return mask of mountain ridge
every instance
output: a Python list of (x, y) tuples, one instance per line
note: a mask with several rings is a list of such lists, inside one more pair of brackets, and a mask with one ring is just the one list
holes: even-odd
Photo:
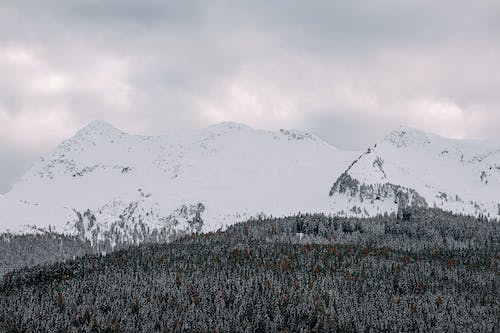
[(48, 230), (78, 235), (95, 243), (107, 242), (111, 248), (118, 244), (168, 240), (181, 234), (216, 229), (260, 215), (284, 216), (302, 212), (365, 216), (396, 212), (407, 206), (438, 207), (458, 213), (495, 217), (500, 214), (500, 202), (496, 202), (495, 193), (500, 193), (500, 146), (491, 141), (482, 141), (449, 139), (404, 126), (391, 131), (380, 141), (362, 152), (340, 150), (312, 134), (296, 130), (271, 131), (254, 129), (242, 123), (224, 122), (202, 129), (178, 132), (173, 135), (150, 136), (129, 134), (103, 121), (93, 121), (40, 159), (0, 201), (0, 232), (41, 232)]
[(120, 241), (135, 243), (150, 240), (168, 239), (173, 235), (200, 230), (200, 225), (195, 219), (204, 220), (203, 229), (211, 230), (261, 214), (270, 215), (286, 215), (304, 211), (325, 211), (329, 199), (323, 195), (328, 185), (352, 158), (353, 153), (339, 150), (313, 135), (295, 130), (266, 131), (253, 129), (243, 124), (224, 122), (203, 129), (179, 132), (175, 135), (148, 136), (128, 134), (103, 121), (94, 121), (63, 142), (51, 152), (42, 157), (22, 178), (0, 203), (0, 227), (11, 230), (34, 231), (26, 225), (36, 225), (37, 232), (50, 225), (57, 231), (80, 235), (97, 243), (117, 236)]
[(498, 217), (496, 193), (500, 193), (500, 173), (497, 167), (500, 160), (500, 144), (486, 140), (466, 140), (452, 139), (406, 127), (401, 127), (392, 131), (379, 142), (366, 150), (347, 168), (332, 186), (329, 194), (334, 202), (332, 209), (346, 211), (355, 215), (368, 216), (384, 212), (394, 212), (402, 206), (397, 198), (405, 197), (405, 203), (437, 207), (458, 213), (489, 216), (494, 218)]

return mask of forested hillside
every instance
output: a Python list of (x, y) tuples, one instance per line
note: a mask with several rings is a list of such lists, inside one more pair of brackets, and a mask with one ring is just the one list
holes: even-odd
[(260, 219), (234, 225), (224, 231), (187, 236), (168, 244), (143, 245), (122, 250), (106, 255), (88, 255), (71, 261), (21, 269), (6, 275), (0, 285), (0, 330), (10, 332), (161, 332), (202, 331), (270, 332), (321, 331), (408, 331), (439, 332), (462, 331), (498, 332), (500, 328), (499, 270), (500, 250), (500, 225), (498, 221), (454, 215), (435, 209), (420, 209), (367, 219), (329, 217), (321, 215), (303, 215), (277, 219)]
[(70, 236), (53, 233), (43, 233), (39, 234), (16, 235), (8, 234), (0, 234), (0, 281), (3, 275), (10, 271), (24, 267), (50, 263), (60, 262), (93, 253), (96, 253), (101, 249), (92, 247), (90, 242), (74, 236)]

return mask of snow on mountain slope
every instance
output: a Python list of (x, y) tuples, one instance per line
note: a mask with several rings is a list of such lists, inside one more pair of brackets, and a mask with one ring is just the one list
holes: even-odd
[(312, 135), (294, 130), (282, 130), (278, 132), (255, 130), (242, 124), (223, 123), (200, 130), (182, 132), (172, 136), (147, 136), (129, 135), (103, 122), (93, 122), (81, 130), (73, 137), (63, 142), (52, 152), (41, 158), (0, 202), (0, 232), (8, 230), (20, 232), (51, 229), (61, 232), (79, 234), (97, 243), (108, 242), (111, 247), (117, 243), (165, 239), (180, 232), (218, 229), (222, 225), (246, 219), (261, 213), (277, 216), (302, 212), (325, 212), (329, 207), (328, 187), (359, 153), (338, 150)]
[(500, 143), (496, 142), (448, 139), (409, 128), (403, 127), (392, 132), (380, 143), (370, 148), (357, 159), (352, 164), (339, 178), (331, 188), (330, 195), (333, 199), (331, 209), (345, 213), (364, 216), (396, 211), (398, 207), (412, 205), (438, 207), (460, 213), (477, 215), (481, 214), (495, 218), (500, 216)]

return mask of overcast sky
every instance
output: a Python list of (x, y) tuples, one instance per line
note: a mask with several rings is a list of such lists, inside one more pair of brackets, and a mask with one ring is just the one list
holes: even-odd
[(131, 133), (160, 134), (182, 128), (202, 127), (221, 121), (239, 121), (254, 127), (268, 129), (295, 128), (313, 132), (339, 148), (360, 149), (378, 140), (389, 130), (401, 124), (451, 137), (500, 139), (500, 1), (422, 0), (345, 0), (264, 1), (118, 0), (45, 1), (1, 0), (0, 5), (0, 193), (5, 192), (36, 158), (92, 120), (101, 119)]

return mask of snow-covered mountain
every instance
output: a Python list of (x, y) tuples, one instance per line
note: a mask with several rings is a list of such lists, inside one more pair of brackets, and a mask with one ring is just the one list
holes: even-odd
[(401, 206), (412, 205), (438, 207), (458, 213), (489, 216), (495, 218), (500, 217), (500, 142), (447, 139), (436, 135), (429, 134), (410, 128), (401, 127), (388, 135), (379, 143), (371, 147), (354, 161), (332, 186), (330, 193), (332, 200), (332, 211), (353, 215), (367, 216), (385, 212), (394, 212)]
[(183, 132), (170, 136), (147, 136), (129, 135), (104, 122), (93, 122), (71, 138), (63, 142), (52, 152), (40, 159), (0, 202), (0, 231), (18, 231), (49, 230), (80, 235), (97, 243), (108, 242), (112, 247), (115, 243), (165, 239), (174, 234), (203, 230), (214, 230), (226, 224), (246, 219), (259, 214), (278, 216), (303, 212), (327, 212), (330, 201), (328, 195), (329, 187), (358, 153), (338, 150), (315, 136), (295, 130), (282, 130), (278, 132), (255, 130), (242, 124), (223, 123), (200, 130)]
[(164, 240), (181, 233), (212, 230), (262, 214), (277, 216), (308, 212), (365, 216), (397, 211), (398, 207), (411, 205), (437, 207), (460, 213), (500, 217), (500, 142), (457, 140), (448, 139), (409, 128), (401, 128), (392, 132), (381, 141), (363, 153), (338, 150), (312, 134), (292, 130), (270, 131), (256, 130), (242, 124), (223, 123), (199, 130), (181, 132), (168, 136), (143, 136), (127, 134), (106, 123), (97, 121), (88, 125), (38, 161), (10, 192), (0, 198), (0, 232), (43, 232), (49, 230), (78, 235), (98, 244), (112, 247), (117, 244)]

